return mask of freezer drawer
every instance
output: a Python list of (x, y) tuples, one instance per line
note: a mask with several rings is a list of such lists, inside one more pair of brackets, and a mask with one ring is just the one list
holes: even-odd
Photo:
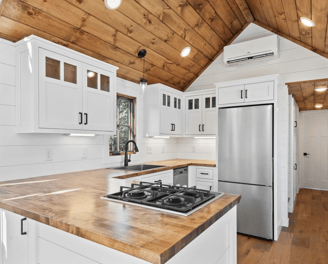
[(267, 187), (233, 183), (219, 182), (218, 190), (221, 192), (241, 195), (241, 201), (237, 207), (237, 232), (245, 234), (259, 237), (267, 239), (273, 239), (273, 196), (271, 187)]

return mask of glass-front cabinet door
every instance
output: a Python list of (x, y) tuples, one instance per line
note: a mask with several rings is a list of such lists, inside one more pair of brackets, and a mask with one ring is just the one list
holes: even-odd
[(164, 90), (162, 90), (160, 94), (161, 94), (160, 122), (160, 133), (163, 134), (172, 134), (173, 132), (173, 122), (172, 118), (173, 110), (172, 99), (172, 95)]
[(202, 101), (202, 96), (189, 96), (191, 97), (186, 97), (186, 134), (196, 135), (202, 133), (202, 105), (201, 107)]
[(216, 126), (217, 122), (216, 117), (216, 95), (215, 93), (213, 94), (203, 95), (202, 98), (203, 102), (203, 106), (202, 129), (202, 134), (205, 135), (215, 135), (216, 133)]
[(82, 120), (83, 107), (82, 102), (82, 63), (68, 57), (40, 48), (39, 51), (39, 127), (42, 128), (56, 129), (73, 130), (79, 130), (83, 129)]
[(114, 114), (115, 95), (113, 91), (114, 83), (114, 75), (112, 72), (86, 64), (84, 64), (83, 67), (83, 130), (102, 131), (114, 131), (115, 127), (115, 112)]

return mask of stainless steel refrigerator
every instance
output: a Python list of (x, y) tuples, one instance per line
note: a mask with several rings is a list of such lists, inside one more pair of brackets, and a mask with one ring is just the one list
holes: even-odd
[(240, 204), (237, 205), (237, 231), (241, 233), (272, 240), (273, 238), (273, 105), (263, 105), (227, 108), (220, 108), (218, 117), (219, 125), (218, 139), (219, 149), (218, 157), (219, 161), (219, 191), (234, 194), (240, 194), (242, 197)]

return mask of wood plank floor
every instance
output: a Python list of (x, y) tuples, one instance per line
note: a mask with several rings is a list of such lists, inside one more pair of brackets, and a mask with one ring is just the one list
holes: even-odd
[(283, 228), (280, 236), (278, 242), (270, 242), (257, 239), (242, 235), (238, 235), (238, 264), (310, 264), (328, 264), (328, 191), (321, 191), (305, 189), (301, 189), (296, 199), (295, 209), (293, 214), (289, 214), (290, 223), (288, 228)]

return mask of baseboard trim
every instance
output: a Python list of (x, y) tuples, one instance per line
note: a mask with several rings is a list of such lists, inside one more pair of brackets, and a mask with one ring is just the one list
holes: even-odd
[(283, 219), (282, 222), (282, 226), (287, 227), (289, 226), (289, 218), (285, 219)]

